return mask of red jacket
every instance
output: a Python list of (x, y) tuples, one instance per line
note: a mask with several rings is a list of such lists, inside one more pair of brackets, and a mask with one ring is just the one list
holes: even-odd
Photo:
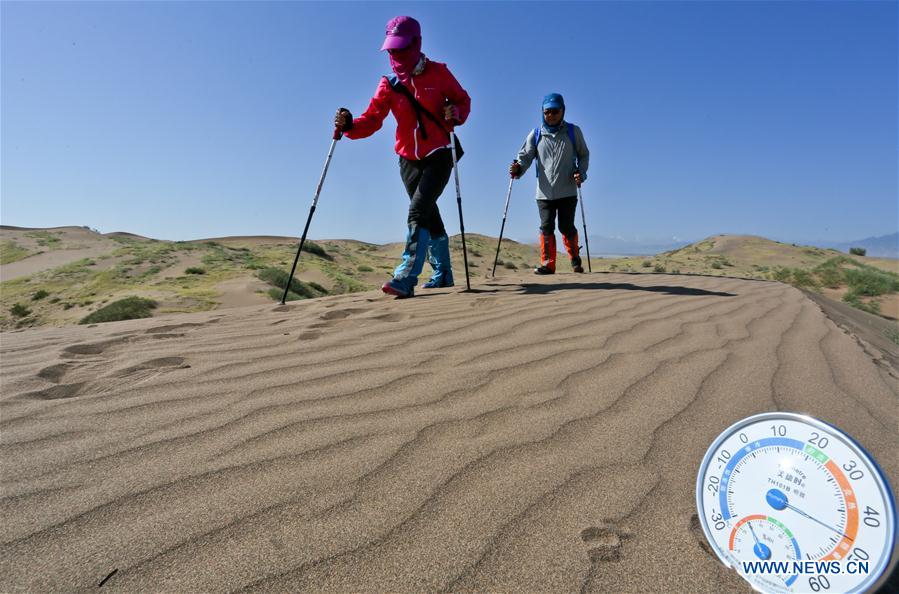
[[(392, 112), (397, 122), (395, 152), (408, 160), (421, 160), (437, 149), (450, 146), (448, 133), (453, 124), (447, 121), (442, 128), (427, 116), (423, 116), (422, 120), (427, 138), (423, 138), (414, 110), (408, 99), (391, 87), (383, 76), (367, 109), (360, 117), (353, 120), (353, 128), (344, 134), (351, 139), (366, 138), (381, 128), (382, 124), (388, 113)], [(457, 107), (459, 118), (454, 124), (459, 125), (465, 122), (470, 112), (470, 97), (443, 63), (428, 61), (422, 73), (412, 77), (411, 83), (407, 86), (421, 104), (443, 123), (445, 99)]]

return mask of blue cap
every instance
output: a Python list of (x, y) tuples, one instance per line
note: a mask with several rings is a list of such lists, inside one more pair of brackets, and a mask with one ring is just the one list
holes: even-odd
[(565, 106), (563, 96), (557, 93), (550, 93), (544, 97), (543, 102), (542, 108), (545, 109), (549, 108), (564, 109)]

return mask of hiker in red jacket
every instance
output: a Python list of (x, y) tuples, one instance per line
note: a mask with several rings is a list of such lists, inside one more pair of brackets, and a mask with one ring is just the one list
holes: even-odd
[[(386, 37), (381, 49), (388, 51), (394, 76), (382, 78), (368, 107), (361, 117), (354, 119), (348, 109), (340, 108), (335, 117), (335, 124), (350, 139), (366, 138), (379, 130), (388, 113), (392, 112), (397, 123), (395, 149), (400, 158), (400, 174), (410, 198), (406, 243), (401, 262), (394, 271), (394, 278), (383, 285), (382, 291), (400, 298), (411, 297), (429, 251), (434, 274), (423, 288), (453, 287), (448, 238), (437, 205), (437, 200), (448, 182), (453, 168), (449, 131), (465, 122), (470, 112), (470, 97), (453, 76), (445, 64), (431, 61), (422, 53), (420, 24), (409, 16), (398, 16), (388, 22)], [(457, 144), (457, 158), (462, 149)]]

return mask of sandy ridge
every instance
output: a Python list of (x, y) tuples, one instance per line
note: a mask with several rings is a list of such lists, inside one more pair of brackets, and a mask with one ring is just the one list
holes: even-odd
[(92, 588), (115, 568), (104, 590), (384, 591), (443, 590), (714, 591), (747, 589), (708, 553), (694, 516), (693, 484), (700, 457), (716, 434), (737, 418), (770, 409), (805, 411), (842, 426), (874, 453), (897, 484), (898, 392), (853, 339), (842, 332), (798, 291), (782, 284), (721, 278), (653, 275), (559, 275), (557, 279), (505, 278), (468, 295), (445, 290), (401, 303), (365, 293), (291, 304), (83, 327), (29, 331), (4, 338), (1, 345), (0, 456), (4, 488), (0, 504), (0, 589), (57, 591)]

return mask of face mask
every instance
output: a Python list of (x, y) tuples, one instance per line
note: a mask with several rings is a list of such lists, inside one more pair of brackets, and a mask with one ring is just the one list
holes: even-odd
[(393, 70), (397, 75), (401, 82), (407, 82), (412, 76), (422, 57), (421, 48), (421, 37), (416, 37), (409, 46), (401, 50), (394, 50), (389, 53), (390, 64)]

